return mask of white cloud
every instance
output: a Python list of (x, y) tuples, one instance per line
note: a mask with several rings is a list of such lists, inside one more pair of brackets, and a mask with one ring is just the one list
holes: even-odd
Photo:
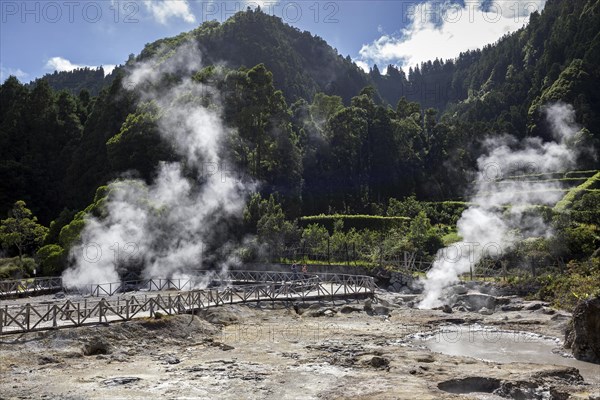
[(101, 67), (103, 67), (105, 76), (109, 75), (113, 71), (116, 66), (117, 65), (111, 64), (106, 64)]
[(60, 57), (51, 57), (46, 63), (45, 68), (49, 70), (61, 72), (64, 71), (71, 71), (75, 69), (86, 68), (97, 68), (93, 66), (85, 65), (75, 64), (68, 60), (64, 58)]
[(145, 0), (143, 3), (148, 10), (159, 24), (166, 24), (170, 18), (178, 18), (188, 23), (196, 23), (196, 18), (191, 11), (187, 0)]
[(0, 64), (0, 83), (3, 83), (11, 75), (16, 77), (20, 81), (24, 81), (29, 75), (29, 74), (18, 68), (14, 68), (6, 67)]
[(354, 63), (364, 71), (364, 72), (369, 73), (370, 68), (368, 64), (366, 62), (359, 60), (354, 60)]
[[(52, 57), (45, 63), (45, 69), (52, 71), (56, 71), (60, 72), (65, 71), (71, 71), (75, 69), (87, 68), (94, 69), (99, 68), (99, 66), (95, 66), (79, 64), (72, 63), (71, 61), (62, 57)], [(105, 76), (111, 73), (117, 65), (111, 64), (103, 64), (102, 67), (104, 71)]]
[(408, 26), (397, 34), (385, 34), (370, 44), (363, 45), (359, 52), (361, 60), (368, 63), (386, 64), (397, 63), (406, 68), (417, 65), (421, 62), (437, 58), (450, 59), (457, 57), (463, 51), (476, 49), (499, 40), (503, 35), (521, 28), (528, 22), (530, 13), (537, 10), (541, 12), (547, 0), (517, 0), (509, 2), (495, 0), (491, 2), (483, 0), (465, 0), (464, 7), (452, 1), (427, 1), (418, 5), (408, 13)]

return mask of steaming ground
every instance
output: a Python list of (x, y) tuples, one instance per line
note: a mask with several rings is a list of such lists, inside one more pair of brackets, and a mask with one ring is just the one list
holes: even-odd
[[(555, 398), (589, 399), (591, 394), (600, 392), (600, 384), (588, 385), (578, 380), (578, 374), (569, 367), (533, 364), (536, 360), (528, 359), (508, 364), (486, 362), (467, 357), (443, 355), (412, 345), (408, 337), (417, 332), (430, 331), (453, 324), (494, 326), (504, 330), (527, 331), (560, 338), (568, 315), (561, 312), (549, 313), (545, 307), (524, 307), (535, 309), (509, 312), (498, 311), (492, 315), (457, 311), (450, 315), (438, 310), (422, 310), (409, 307), (415, 296), (379, 292), (380, 303), (317, 303), (295, 310), (276, 303), (276, 309), (247, 306), (227, 306), (208, 310), (196, 317), (185, 315), (86, 328), (70, 329), (2, 338), (0, 345), (0, 398), (97, 399), (142, 399), (159, 397), (198, 399), (333, 399), (352, 398), (385, 399), (491, 399), (512, 398), (483, 393), (454, 394), (438, 389), (439, 384), (480, 390), (482, 382), (503, 382), (506, 388), (534, 389), (541, 393), (554, 393)], [(516, 297), (510, 302), (521, 302)]]
[[(540, 218), (526, 214), (527, 207), (534, 205), (554, 205), (563, 195), (559, 182), (537, 182), (529, 180), (502, 180), (512, 175), (566, 171), (574, 168), (580, 152), (587, 151), (576, 146), (580, 127), (575, 124), (575, 112), (572, 106), (562, 103), (556, 103), (545, 107), (546, 118), (552, 131), (554, 141), (543, 142), (541, 138), (532, 137), (519, 141), (510, 135), (489, 138), (483, 143), (488, 152), (478, 159), (478, 173), (469, 207), (463, 212), (457, 224), (457, 231), (462, 240), (438, 252), (436, 260), (423, 282), (426, 295), (418, 307), (429, 308), (440, 306), (446, 301), (442, 296), (444, 288), (458, 281), (460, 275), (466, 273), (484, 257), (496, 258), (508, 251), (517, 241), (531, 237), (550, 237), (553, 230)], [(505, 205), (511, 206), (508, 210), (504, 209)]]

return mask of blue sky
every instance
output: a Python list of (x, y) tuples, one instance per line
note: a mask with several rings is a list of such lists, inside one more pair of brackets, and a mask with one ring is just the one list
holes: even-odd
[(236, 11), (260, 4), (265, 12), (282, 18), (285, 22), (320, 36), (345, 56), (349, 55), (364, 69), (376, 63), (381, 67), (392, 63), (405, 68), (436, 57), (453, 59), (461, 51), (476, 48), (495, 41), (505, 33), (526, 25), (530, 11), (542, 11), (545, 0), (425, 0), (405, 1), (398, 0), (376, 1), (287, 1), (146, 0), (46, 1), (0, 0), (0, 81), (4, 80), (11, 74), (26, 82), (55, 70), (67, 70), (80, 66), (111, 66), (123, 63), (131, 53), (138, 54), (146, 43), (193, 29), (204, 21), (215, 19), (223, 22)]

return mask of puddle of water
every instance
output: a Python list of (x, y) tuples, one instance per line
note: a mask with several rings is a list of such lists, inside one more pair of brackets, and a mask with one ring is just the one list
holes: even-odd
[(529, 363), (560, 365), (578, 368), (586, 382), (600, 383), (600, 365), (573, 359), (562, 347), (562, 342), (558, 339), (529, 332), (515, 331), (505, 331), (477, 325), (454, 325), (435, 331), (412, 335), (413, 343), (424, 346), (435, 352), (458, 356), (465, 356), (498, 363), (524, 362)]

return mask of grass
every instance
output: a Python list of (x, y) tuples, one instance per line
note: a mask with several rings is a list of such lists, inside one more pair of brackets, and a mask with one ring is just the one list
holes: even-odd
[(35, 262), (32, 258), (24, 257), (21, 265), (17, 256), (12, 258), (0, 258), (0, 279), (4, 280), (8, 280), (22, 276), (28, 277), (33, 270), (36, 266)]
[(592, 190), (597, 189), (597, 187), (600, 183), (600, 172), (596, 172), (594, 175), (589, 178), (582, 184), (572, 189), (555, 205), (554, 210), (556, 212), (561, 212), (569, 208), (574, 201), (582, 194), (586, 191), (592, 189)]
[(588, 178), (597, 173), (599, 170), (582, 170), (578, 171), (556, 172), (543, 173), (518, 175), (508, 176), (502, 179), (513, 180), (525, 178), (536, 178), (555, 179), (568, 178), (583, 177)]
[(450, 232), (443, 236), (442, 237), (442, 241), (445, 247), (446, 247), (454, 243), (458, 242), (462, 239), (458, 233), (456, 232)]

